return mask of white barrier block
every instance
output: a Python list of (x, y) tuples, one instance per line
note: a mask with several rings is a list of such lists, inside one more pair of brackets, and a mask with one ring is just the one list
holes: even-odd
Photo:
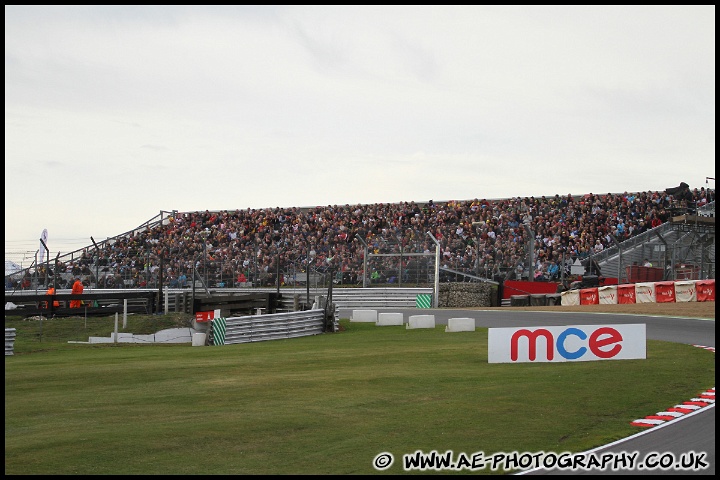
[(571, 306), (580, 305), (580, 301), (579, 290), (570, 290), (561, 292), (561, 306)]
[(423, 328), (435, 328), (435, 319), (434, 315), (427, 314), (425, 315), (412, 315), (409, 317), (409, 321), (407, 325), (406, 324), (406, 329)]
[(690, 280), (688, 281), (676, 281), (675, 286), (676, 302), (697, 302), (697, 291), (696, 286), (694, 281)]
[(655, 282), (645, 282), (641, 283), (636, 283), (635, 286), (636, 294), (635, 292), (636, 299), (636, 303), (656, 303), (656, 299)]
[(353, 322), (371, 322), (376, 323), (378, 318), (378, 314), (377, 310), (353, 310), (352, 315), (350, 321)]
[(471, 318), (450, 318), (446, 327), (445, 332), (475, 331), (475, 319)]
[(402, 326), (404, 323), (403, 313), (398, 313), (382, 312), (378, 314), (378, 318), (376, 324), (378, 326)]
[(617, 291), (617, 285), (606, 285), (598, 288), (599, 304), (618, 304)]

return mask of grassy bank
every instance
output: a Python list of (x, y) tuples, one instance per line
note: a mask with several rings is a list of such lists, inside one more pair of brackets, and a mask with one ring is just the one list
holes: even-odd
[[(374, 474), (373, 458), (382, 451), (395, 454), (395, 463), (384, 473), (402, 473), (402, 456), (419, 450), (458, 453), (529, 451), (581, 451), (638, 432), (628, 422), (670, 407), (714, 385), (714, 355), (692, 346), (648, 340), (646, 360), (511, 365), (487, 363), (487, 329), (446, 335), (441, 325), (432, 330), (416, 330), (342, 321), (343, 332), (310, 337), (217, 347), (192, 347), (188, 345), (74, 345), (47, 337), (42, 351), (32, 346), (41, 343), (18, 333), (18, 355), (5, 358), (5, 474)], [(92, 335), (108, 336), (108, 327)]]

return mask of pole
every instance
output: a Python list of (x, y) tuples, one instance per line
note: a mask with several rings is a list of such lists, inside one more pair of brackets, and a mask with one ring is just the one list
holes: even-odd
[(195, 313), (194, 308), (195, 292), (196, 286), (195, 288), (196, 276), (196, 262), (194, 257), (192, 265), (192, 271), (191, 284), (192, 282), (191, 291), (191, 304), (190, 313), (194, 314)]
[(310, 301), (310, 261), (311, 263), (310, 254), (310, 249), (308, 244), (307, 256), (306, 277), (306, 309), (310, 309), (312, 305)]
[(440, 251), (440, 244), (435, 238), (429, 230), (427, 234), (436, 245), (435, 260), (434, 283), (433, 308), (438, 308), (439, 284), (439, 273)]
[[(475, 227), (475, 231), (476, 253), (476, 274), (479, 278), (480, 274), (479, 272), (480, 268), (480, 264), (479, 247), (480, 243), (479, 240), (480, 238), (478, 230), (478, 226), (482, 225), (482, 223), (480, 222), (472, 222), (472, 226)], [(487, 274), (486, 272), (486, 276), (487, 278)]]
[(46, 289), (47, 287), (48, 282), (49, 262), (49, 249), (41, 237), (40, 240), (41, 243), (45, 249), (47, 256), (47, 265), (45, 275), (45, 279)]
[(98, 245), (97, 245), (92, 236), (90, 238), (93, 244), (96, 249), (97, 257), (97, 261), (95, 262), (96, 268), (96, 286), (98, 289), (100, 285), (99, 278), (99, 271), (100, 251)]
[(358, 236), (355, 236), (355, 239), (359, 241), (363, 244), (364, 251), (363, 262), (363, 288), (367, 288), (367, 267), (368, 251), (368, 247), (367, 243), (363, 239)]
[(399, 268), (398, 283), (398, 287), (401, 287), (402, 278), (403, 270), (403, 246), (402, 237), (399, 238), (400, 246), (400, 257)]
[(280, 247), (282, 236), (276, 231), (273, 239), (276, 243), (276, 257), (277, 261), (276, 270), (277, 294), (279, 300), (280, 290)]
[(58, 252), (55, 261), (55, 268), (53, 278), (53, 287), (56, 291), (57, 287), (58, 267), (59, 263), (59, 258), (60, 252)]
[(277, 293), (279, 299), (280, 289), (280, 260), (279, 245), (278, 247), (277, 260), (276, 273)]
[(163, 297), (162, 293), (163, 287), (164, 265), (164, 257), (161, 252), (159, 260), (160, 265), (158, 279), (158, 283), (157, 306), (157, 313), (160, 314), (162, 313), (162, 305)]
[(528, 256), (529, 267), (528, 272), (528, 281), (534, 282), (534, 244), (535, 242), (534, 233), (528, 224), (524, 222), (524, 226), (529, 236), (527, 244)]

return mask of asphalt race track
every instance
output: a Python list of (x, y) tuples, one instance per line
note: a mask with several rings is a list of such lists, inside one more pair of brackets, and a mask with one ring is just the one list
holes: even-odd
[[(375, 309), (379, 312), (402, 312), (406, 320), (411, 315), (434, 314), (436, 325), (447, 325), (449, 318), (466, 317), (476, 319), (476, 327), (487, 328), (530, 326), (583, 325), (638, 323), (646, 323), (646, 334), (648, 339), (711, 347), (715, 347), (715, 319), (693, 319), (678, 317), (567, 312), (548, 311), (536, 312), (491, 310), (433, 309)], [(591, 450), (594, 457), (612, 453), (617, 455), (638, 452), (638, 459), (660, 459), (665, 453), (672, 454), (676, 460), (690, 452), (705, 453), (703, 460), (709, 465), (707, 469), (699, 470), (654, 468), (650, 470), (631, 469), (613, 470), (609, 467), (603, 470), (597, 468), (584, 470), (529, 470), (522, 473), (535, 475), (552, 474), (663, 475), (699, 475), (715, 475), (715, 413), (714, 404), (707, 406), (655, 427), (646, 428), (640, 427), (638, 433), (620, 441)], [(351, 310), (340, 310), (340, 318), (351, 318)], [(706, 388), (714, 388), (713, 384)]]

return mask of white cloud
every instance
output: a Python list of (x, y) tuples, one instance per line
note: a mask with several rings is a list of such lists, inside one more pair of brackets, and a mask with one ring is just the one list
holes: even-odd
[(33, 248), (43, 227), (50, 231), (51, 250), (87, 246), (89, 237), (106, 238), (137, 226), (163, 210), (199, 210), (458, 199), (662, 189), (684, 181), (697, 188), (714, 175), (715, 135), (715, 6), (531, 7), (507, 6), (332, 6), (212, 7), (190, 6), (5, 6), (6, 253)]

